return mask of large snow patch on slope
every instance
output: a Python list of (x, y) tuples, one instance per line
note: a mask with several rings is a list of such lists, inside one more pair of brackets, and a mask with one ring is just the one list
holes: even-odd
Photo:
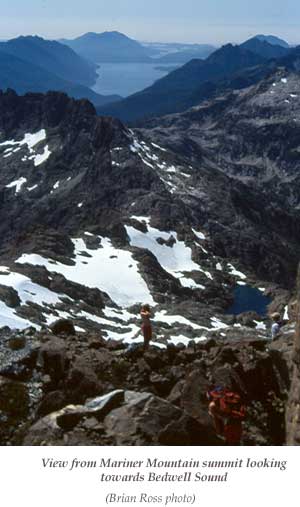
[(101, 244), (100, 248), (96, 250), (87, 248), (83, 239), (72, 239), (75, 250), (75, 265), (71, 266), (60, 263), (35, 254), (24, 254), (16, 261), (19, 263), (45, 266), (48, 271), (62, 274), (67, 279), (90, 288), (97, 288), (107, 293), (114, 302), (123, 307), (128, 307), (139, 302), (144, 302), (150, 304), (155, 304), (150, 292), (138, 269), (138, 264), (133, 258), (131, 253), (122, 249), (115, 248), (108, 238), (99, 237)]

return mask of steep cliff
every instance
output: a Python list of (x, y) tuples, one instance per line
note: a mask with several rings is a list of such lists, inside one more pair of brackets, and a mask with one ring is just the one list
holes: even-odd
[(297, 290), (298, 295), (297, 316), (297, 322), (294, 343), (292, 379), (286, 414), (286, 441), (288, 445), (300, 445), (300, 303), (300, 270), (299, 268)]

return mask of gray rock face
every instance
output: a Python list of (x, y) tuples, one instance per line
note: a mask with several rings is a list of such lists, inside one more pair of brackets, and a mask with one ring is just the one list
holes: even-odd
[[(300, 202), (299, 165), (299, 152), (298, 148), (300, 117), (299, 73), (292, 62), (287, 59), (286, 64), (256, 85), (244, 90), (221, 95), (214, 100), (207, 101), (183, 113), (170, 115), (145, 122), (146, 127), (141, 131), (146, 138), (186, 157), (193, 164), (198, 163), (199, 170), (193, 173), (193, 185), (201, 192), (201, 205), (207, 212), (207, 224), (213, 239), (215, 251), (222, 255), (234, 255), (232, 248), (245, 265), (253, 267), (262, 278), (267, 277), (277, 281), (284, 279), (294, 286), (300, 253), (297, 245), (299, 234), (298, 209)], [(230, 193), (224, 192), (219, 172), (229, 177)], [(221, 182), (217, 189), (214, 184), (215, 178)], [(238, 237), (242, 240), (238, 246), (236, 242)]]
[(287, 445), (300, 445), (300, 329), (299, 306), (300, 284), (300, 270), (298, 276), (297, 294), (298, 298), (297, 313), (297, 324), (294, 342), (294, 346), (292, 368), (292, 376), (290, 392), (286, 413), (286, 437)]

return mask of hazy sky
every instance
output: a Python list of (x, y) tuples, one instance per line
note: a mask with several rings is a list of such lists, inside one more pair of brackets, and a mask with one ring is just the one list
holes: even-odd
[(0, 0), (1, 13), (0, 24), (0, 39), (10, 38), (21, 34), (38, 34), (49, 38), (74, 37), (88, 31), (101, 32), (107, 30), (117, 30), (139, 40), (155, 41), (212, 43), (239, 42), (257, 33), (275, 34), (286, 39), (291, 43), (300, 43), (299, 21), (300, 17), (300, 0)]

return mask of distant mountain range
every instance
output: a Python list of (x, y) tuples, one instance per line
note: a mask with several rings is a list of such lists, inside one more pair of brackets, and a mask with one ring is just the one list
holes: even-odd
[[(147, 117), (181, 111), (227, 88), (248, 86), (265, 75), (266, 62), (287, 56), (291, 50), (286, 42), (274, 36), (259, 35), (238, 46), (229, 44), (215, 51), (213, 46), (205, 44), (143, 44), (115, 31), (100, 33), (87, 33), (73, 40), (49, 41), (37, 36), (23, 36), (4, 42), (0, 42), (0, 89), (11, 88), (22, 94), (28, 92), (45, 92), (49, 90), (63, 91), (72, 97), (89, 99), (98, 108), (100, 113), (116, 116), (125, 121), (134, 121)], [(151, 86), (123, 100), (117, 95), (103, 96), (90, 89), (97, 79), (97, 65), (104, 62), (109, 63), (145, 63), (185, 65), (174, 70)]]
[(115, 116), (124, 121), (132, 122), (150, 117), (183, 111), (205, 99), (210, 98), (226, 89), (242, 88), (255, 83), (264, 77), (274, 65), (274, 62), (281, 58), (287, 57), (292, 50), (281, 46), (276, 46), (258, 38), (253, 38), (238, 46), (227, 44), (213, 53), (205, 60), (195, 59), (157, 81), (153, 85), (142, 91), (130, 96), (123, 100), (99, 109), (99, 113)]
[(160, 57), (173, 53), (182, 53), (186, 51), (212, 52), (218, 47), (210, 44), (186, 43), (180, 43), (174, 42), (176, 43), (164, 42), (140, 42), (149, 52), (149, 56)]
[(73, 40), (61, 39), (60, 42), (67, 45), (84, 58), (95, 63), (179, 63), (183, 64), (194, 58), (206, 58), (216, 49), (214, 46), (206, 44), (180, 44), (172, 43), (168, 44), (154, 43), (141, 43), (117, 31), (111, 32), (97, 33), (89, 32)]
[(149, 56), (154, 57), (156, 62), (163, 63), (175, 63), (182, 64), (186, 63), (192, 59), (197, 58), (205, 59), (206, 58), (217, 49), (215, 46), (208, 44), (192, 44), (170, 43), (143, 43), (149, 52)]
[(114, 95), (108, 96), (103, 96), (96, 93), (88, 87), (94, 83), (97, 76), (95, 64), (88, 62), (66, 46), (55, 41), (50, 41), (37, 37), (21, 37), (0, 43), (0, 89), (11, 88), (21, 94), (28, 92), (45, 92), (49, 90), (62, 91), (75, 98), (88, 98), (96, 107), (120, 98)]
[[(191, 44), (169, 43), (141, 43), (117, 31), (112, 32), (96, 33), (90, 32), (83, 35), (72, 40), (64, 39), (60, 39), (62, 43), (68, 46), (84, 58), (95, 63), (168, 63), (183, 64), (193, 59), (204, 59), (210, 56), (217, 48), (209, 44)], [(244, 49), (252, 50), (264, 57), (269, 58), (284, 56), (284, 52), (290, 48), (287, 42), (275, 36), (267, 35), (257, 35), (244, 44)]]
[(205, 59), (217, 49), (212, 46), (208, 45), (202, 45), (202, 47), (197, 47), (169, 53), (157, 59), (158, 63), (174, 63), (183, 64), (193, 59)]

